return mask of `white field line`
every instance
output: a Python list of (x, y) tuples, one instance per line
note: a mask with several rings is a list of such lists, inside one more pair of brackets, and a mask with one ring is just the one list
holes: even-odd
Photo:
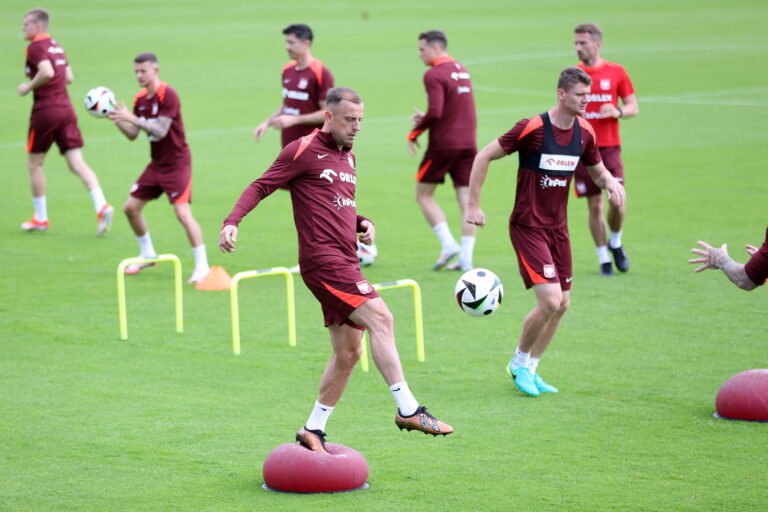
[[(617, 48), (610, 48), (605, 52), (609, 59), (611, 55), (618, 54), (652, 53), (671, 52), (705, 52), (724, 51), (728, 52), (737, 51), (768, 51), (768, 44), (747, 44), (699, 45), (689, 44), (676, 46), (648, 46)], [(499, 56), (492, 56), (461, 59), (462, 65), (471, 66), (501, 62), (528, 60), (536, 60), (546, 58), (557, 58), (570, 57), (576, 59), (575, 50), (567, 51), (560, 51), (516, 53)]]

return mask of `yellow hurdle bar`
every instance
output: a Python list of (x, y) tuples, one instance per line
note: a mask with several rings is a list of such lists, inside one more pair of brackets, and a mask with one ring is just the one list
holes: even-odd
[(127, 266), (134, 264), (153, 262), (159, 263), (168, 261), (173, 263), (175, 279), (175, 296), (176, 332), (183, 332), (183, 310), (181, 264), (177, 256), (170, 254), (162, 254), (155, 258), (147, 258), (137, 257), (125, 259), (121, 261), (117, 268), (117, 279), (118, 301), (120, 337), (123, 341), (128, 339), (127, 327), (126, 300), (125, 293), (125, 276), (124, 271)]
[[(417, 360), (421, 362), (425, 361), (424, 337), (423, 330), (422, 304), (420, 286), (413, 280), (407, 279), (391, 282), (372, 285), (375, 290), (379, 291), (398, 288), (411, 287), (413, 291), (415, 326), (416, 330)], [(369, 372), (369, 366), (367, 352), (367, 331), (364, 331), (362, 339), (362, 354), (360, 360), (361, 369), (365, 372)]]
[(233, 354), (240, 355), (240, 330), (238, 288), (239, 282), (244, 279), (277, 275), (284, 275), (286, 282), (286, 292), (287, 298), (289, 346), (296, 346), (295, 309), (294, 286), (293, 277), (289, 269), (282, 267), (274, 267), (265, 269), (250, 271), (239, 272), (232, 277), (230, 292), (231, 298), (231, 317), (233, 340)]

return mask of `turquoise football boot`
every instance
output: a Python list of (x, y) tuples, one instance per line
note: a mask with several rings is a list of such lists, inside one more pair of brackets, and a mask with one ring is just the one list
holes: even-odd
[(506, 369), (506, 374), (514, 383), (517, 388), (524, 393), (531, 396), (539, 396), (540, 393), (535, 384), (533, 375), (527, 367), (519, 367), (511, 368), (511, 360)]
[(542, 379), (538, 373), (534, 374), (533, 381), (535, 386), (540, 393), (558, 393), (559, 391), (557, 388), (547, 383)]

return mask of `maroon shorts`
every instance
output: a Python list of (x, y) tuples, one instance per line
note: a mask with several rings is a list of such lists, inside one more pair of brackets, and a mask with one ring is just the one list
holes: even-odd
[(77, 117), (72, 107), (52, 107), (33, 111), (30, 120), (27, 147), (27, 153), (46, 153), (54, 142), (58, 145), (61, 155), (71, 149), (83, 147), (84, 143), (77, 125)]
[(510, 238), (518, 258), (519, 270), (527, 289), (537, 284), (552, 283), (560, 283), (562, 291), (567, 291), (571, 289), (572, 279), (572, 262), (569, 235), (566, 228), (540, 228), (524, 226), (510, 223), (509, 228)]
[(416, 177), (416, 181), (422, 183), (444, 183), (446, 174), (450, 174), (454, 187), (465, 187), (469, 185), (469, 179), (473, 162), (476, 153), (475, 149), (442, 150), (428, 150), (425, 153), (421, 163)]
[[(600, 147), (599, 150), (602, 160), (605, 166), (609, 171), (620, 183), (624, 184), (624, 170), (621, 155), (621, 145), (608, 147)], [(574, 179), (575, 186), (574, 189), (577, 197), (593, 196), (600, 195), (602, 191), (593, 181), (586, 167), (580, 162), (575, 170)]]
[(130, 195), (139, 199), (147, 201), (158, 198), (164, 191), (168, 196), (169, 202), (173, 204), (178, 204), (191, 203), (191, 165), (187, 164), (183, 165), (176, 169), (168, 171), (159, 171), (150, 164), (141, 175), (131, 188)]
[(332, 262), (300, 274), (306, 285), (319, 301), (323, 312), (326, 328), (332, 324), (342, 325), (346, 324), (363, 331), (364, 327), (349, 320), (349, 315), (368, 300), (379, 297), (379, 295), (360, 272), (359, 267), (345, 262)]

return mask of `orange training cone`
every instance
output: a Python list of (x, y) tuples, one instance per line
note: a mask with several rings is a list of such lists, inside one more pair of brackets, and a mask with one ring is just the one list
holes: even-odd
[(196, 289), (201, 290), (211, 291), (226, 290), (230, 289), (232, 278), (222, 266), (212, 266), (207, 276), (195, 286)]

